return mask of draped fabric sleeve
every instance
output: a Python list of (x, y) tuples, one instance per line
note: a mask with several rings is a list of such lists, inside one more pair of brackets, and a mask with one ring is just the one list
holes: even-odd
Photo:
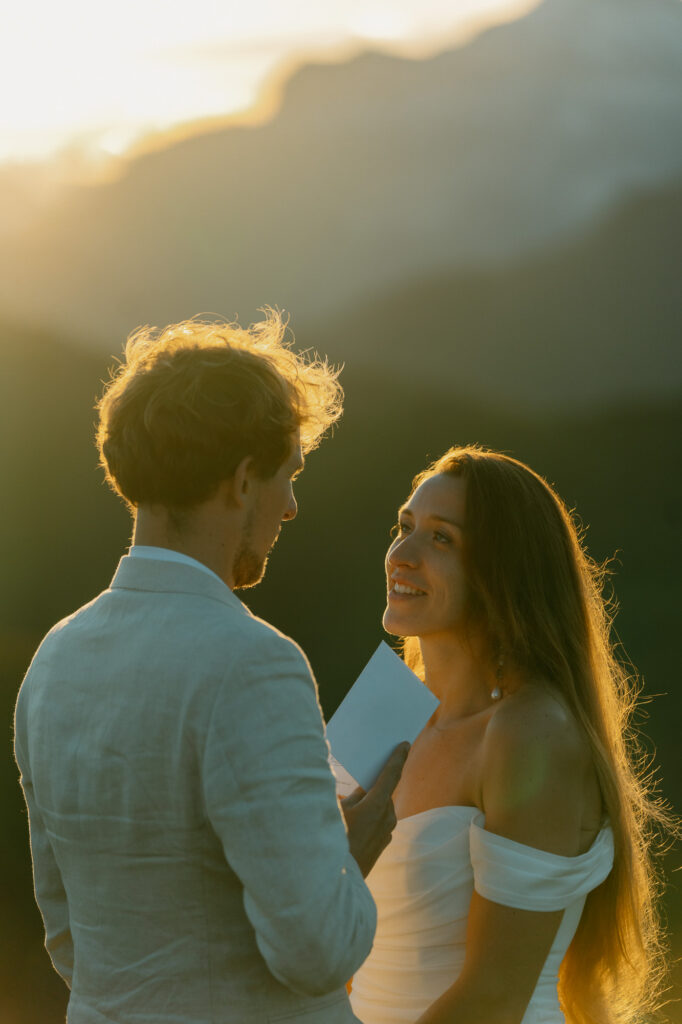
[(521, 844), (485, 830), (483, 814), (475, 815), (470, 827), (470, 855), (473, 868), (475, 891), (488, 900), (517, 909), (550, 912), (564, 909), (575, 901), (584, 897), (605, 880), (611, 870), (614, 852), (612, 829), (608, 826), (603, 828), (588, 851), (578, 856), (568, 857), (554, 854)]

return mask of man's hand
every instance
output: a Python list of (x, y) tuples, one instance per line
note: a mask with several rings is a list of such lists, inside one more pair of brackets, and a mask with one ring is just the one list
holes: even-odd
[(398, 783), (411, 745), (404, 741), (393, 751), (373, 786), (366, 793), (360, 786), (340, 802), (347, 827), (350, 850), (358, 864), (364, 877), (366, 877), (381, 853), (389, 843), (396, 824), (396, 818), (391, 796)]

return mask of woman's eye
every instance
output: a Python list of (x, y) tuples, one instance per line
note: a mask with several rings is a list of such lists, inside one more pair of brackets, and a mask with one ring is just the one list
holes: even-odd
[(392, 537), (402, 536), (409, 531), (409, 527), (407, 523), (403, 521), (398, 521), (392, 528), (390, 532)]
[(450, 543), (451, 539), (449, 536), (439, 531), (434, 531), (434, 538), (440, 543)]

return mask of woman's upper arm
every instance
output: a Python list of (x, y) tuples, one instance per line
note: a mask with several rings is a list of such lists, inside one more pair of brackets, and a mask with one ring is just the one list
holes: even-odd
[[(480, 1018), (490, 1024), (518, 1024), (522, 1019), (552, 945), (563, 916), (563, 911), (542, 912), (523, 910), (495, 903), (474, 892), (472, 897), (467, 927), (465, 964), (459, 979), (463, 992), (469, 990), (472, 1002), (484, 1010)], [(471, 1018), (478, 1024), (479, 1016)]]
[[(485, 833), (491, 832), (522, 846), (570, 858), (580, 852), (585, 770), (589, 759), (576, 727), (562, 707), (548, 697), (545, 701), (510, 703), (508, 709), (500, 706), (489, 726), (485, 741), (480, 795), (485, 816)], [(505, 904), (474, 891), (467, 924), (465, 965), (453, 987), (421, 1018), (421, 1024), (484, 1024), (520, 1024), (563, 917), (563, 909), (528, 909), (529, 900), (520, 895), (515, 907), (513, 887), (506, 883)], [(529, 871), (533, 872), (531, 849)]]
[(493, 902), (474, 892), (471, 901), (467, 927), (465, 964), (456, 981), (419, 1019), (420, 1024), (520, 1024), (529, 1002), (561, 921), (563, 911), (543, 912), (520, 910)]

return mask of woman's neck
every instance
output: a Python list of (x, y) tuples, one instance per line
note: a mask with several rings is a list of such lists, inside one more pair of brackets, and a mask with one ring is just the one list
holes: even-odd
[(482, 644), (471, 638), (450, 635), (419, 638), (425, 671), (425, 683), (441, 702), (433, 721), (442, 724), (477, 713), (491, 706), (491, 694), (499, 682), (495, 660), (485, 655)]

